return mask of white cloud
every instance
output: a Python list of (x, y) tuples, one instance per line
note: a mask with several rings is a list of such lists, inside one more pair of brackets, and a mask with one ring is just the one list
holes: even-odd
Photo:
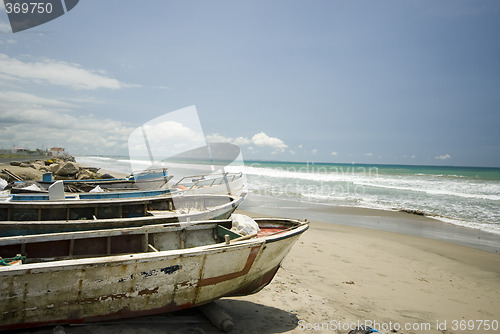
[(107, 77), (103, 71), (94, 71), (83, 69), (80, 65), (66, 62), (47, 59), (41, 61), (27, 62), (18, 59), (12, 58), (4, 54), (0, 54), (0, 77), (12, 81), (24, 81), (33, 82), (39, 84), (50, 84), (70, 87), (74, 89), (86, 89), (91, 90), (100, 88), (117, 89), (134, 86), (125, 84), (113, 78)]
[(440, 160), (446, 160), (451, 158), (451, 155), (447, 154), (442, 154), (444, 155), (435, 156), (435, 159)]
[(173, 156), (205, 145), (205, 139), (202, 133), (196, 129), (191, 128), (181, 122), (168, 120), (164, 119), (147, 123), (139, 127), (131, 133), (128, 139), (129, 154), (131, 158), (140, 157), (150, 151), (155, 160), (159, 161)]
[(373, 156), (373, 153), (366, 153), (365, 156), (369, 157)]
[(232, 143), (233, 141), (233, 139), (231, 138), (225, 137), (217, 133), (216, 134), (206, 135), (205, 138), (207, 142), (212, 143)]
[[(44, 110), (26, 111), (20, 118), (25, 120), (41, 121), (45, 120), (45, 123), (20, 123), (3, 125), (0, 118), (0, 147), (10, 147), (13, 143), (34, 149), (51, 146), (65, 146), (70, 153), (79, 153), (86, 152), (95, 154), (102, 153), (111, 153), (123, 151), (126, 147), (127, 139), (129, 134), (133, 129), (118, 121), (86, 116), (63, 115), (58, 113)], [(48, 122), (51, 120), (55, 121), (52, 123)], [(34, 116), (38, 117), (33, 120)]]
[[(272, 153), (283, 152), (288, 147), (283, 141), (279, 139), (274, 137), (270, 137), (263, 132), (261, 132), (256, 134), (250, 139), (241, 136), (235, 139), (230, 137), (226, 137), (217, 133), (215, 134), (207, 135), (206, 138), (207, 142), (214, 143), (231, 143), (240, 146), (253, 144), (257, 146), (264, 147), (271, 147), (276, 151)], [(251, 146), (249, 149), (253, 149)]]
[(313, 149), (312, 152), (313, 156), (314, 155), (318, 153), (318, 149)]
[(282, 152), (288, 147), (283, 141), (279, 139), (274, 137), (270, 137), (266, 134), (264, 132), (260, 132), (260, 133), (254, 135), (251, 139), (251, 140), (254, 145), (263, 147), (264, 146), (268, 146), (274, 148), (274, 149)]
[(0, 106), (5, 108), (4, 112), (8, 111), (7, 109), (17, 108), (22, 105), (23, 106), (47, 107), (58, 108), (64, 108), (68, 109), (77, 107), (75, 105), (65, 102), (59, 100), (46, 98), (27, 93), (15, 91), (0, 91)]
[(337, 156), (339, 154), (336, 152), (331, 152), (332, 157), (333, 156)]
[(237, 137), (232, 143), (239, 146), (251, 144), (252, 143), (248, 138), (242, 137)]
[(239, 146), (248, 145), (252, 143), (248, 138), (244, 137), (239, 137), (235, 139), (234, 138), (226, 137), (217, 133), (216, 134), (212, 134), (205, 137), (207, 142), (212, 143), (230, 143)]
[(159, 142), (161, 142), (165, 140), (180, 139), (180, 141), (191, 141), (199, 143), (203, 140), (198, 133), (194, 130), (177, 121), (164, 121), (154, 124), (147, 124), (143, 126), (148, 136), (151, 136), (150, 140), (153, 140), (153, 138)]

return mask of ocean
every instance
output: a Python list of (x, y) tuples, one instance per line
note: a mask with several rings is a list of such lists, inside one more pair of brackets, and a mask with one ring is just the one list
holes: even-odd
[[(328, 206), (339, 206), (356, 207), (413, 212), (431, 217), (443, 222), (500, 234), (500, 168), (471, 167), (428, 166), (347, 164), (307, 162), (300, 163), (295, 162), (246, 161), (241, 165), (229, 165), (224, 169), (229, 172), (242, 172), (246, 175), (248, 192), (267, 197), (284, 199), (305, 203), (313, 203)], [(130, 161), (125, 157), (86, 157), (76, 157), (81, 164), (98, 167), (107, 170), (125, 173), (130, 173)]]

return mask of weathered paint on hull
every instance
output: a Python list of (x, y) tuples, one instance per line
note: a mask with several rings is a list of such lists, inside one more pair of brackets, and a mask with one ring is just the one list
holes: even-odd
[(177, 209), (180, 210), (187, 210), (198, 207), (207, 207), (216, 206), (235, 201), (237, 197), (225, 195), (185, 195), (180, 193), (175, 195), (169, 194), (164, 194), (156, 196), (149, 196), (133, 198), (115, 198), (80, 200), (65, 200), (51, 201), (47, 200), (39, 201), (6, 201), (0, 202), (0, 221), (38, 221), (59, 220), (63, 221), (70, 220), (85, 219), (89, 220), (98, 219), (125, 218), (140, 217), (147, 216), (149, 211), (161, 211)]
[(256, 292), (269, 283), (279, 267), (281, 262), (301, 233), (308, 227), (288, 232), (278, 238), (269, 237), (229, 244), (198, 247), (190, 249), (118, 256), (21, 265), (22, 266), (0, 268), (0, 330), (4, 330), (33, 327), (44, 325), (78, 323), (89, 321), (139, 316), (173, 311), (200, 305), (225, 296), (248, 294)]

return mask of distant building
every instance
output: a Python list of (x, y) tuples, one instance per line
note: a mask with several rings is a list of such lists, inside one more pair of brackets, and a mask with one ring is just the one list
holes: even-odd
[(53, 147), (49, 149), (49, 154), (50, 156), (54, 156), (63, 155), (65, 152), (64, 148), (58, 147)]
[(12, 153), (16, 154), (19, 153), (27, 152), (28, 151), (24, 148), (13, 148), (12, 151)]

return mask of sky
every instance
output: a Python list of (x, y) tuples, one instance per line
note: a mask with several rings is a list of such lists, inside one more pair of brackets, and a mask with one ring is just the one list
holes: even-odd
[(500, 167), (500, 0), (406, 0), (328, 0), (176, 1), (82, 0), (70, 12), (48, 23), (17, 33), (12, 33), (4, 5), (0, 3), (0, 148), (24, 147), (29, 149), (63, 147), (72, 155), (126, 155), (129, 136), (137, 127), (169, 112), (194, 105), (208, 142), (231, 142), (240, 146), (245, 160), (443, 165)]

